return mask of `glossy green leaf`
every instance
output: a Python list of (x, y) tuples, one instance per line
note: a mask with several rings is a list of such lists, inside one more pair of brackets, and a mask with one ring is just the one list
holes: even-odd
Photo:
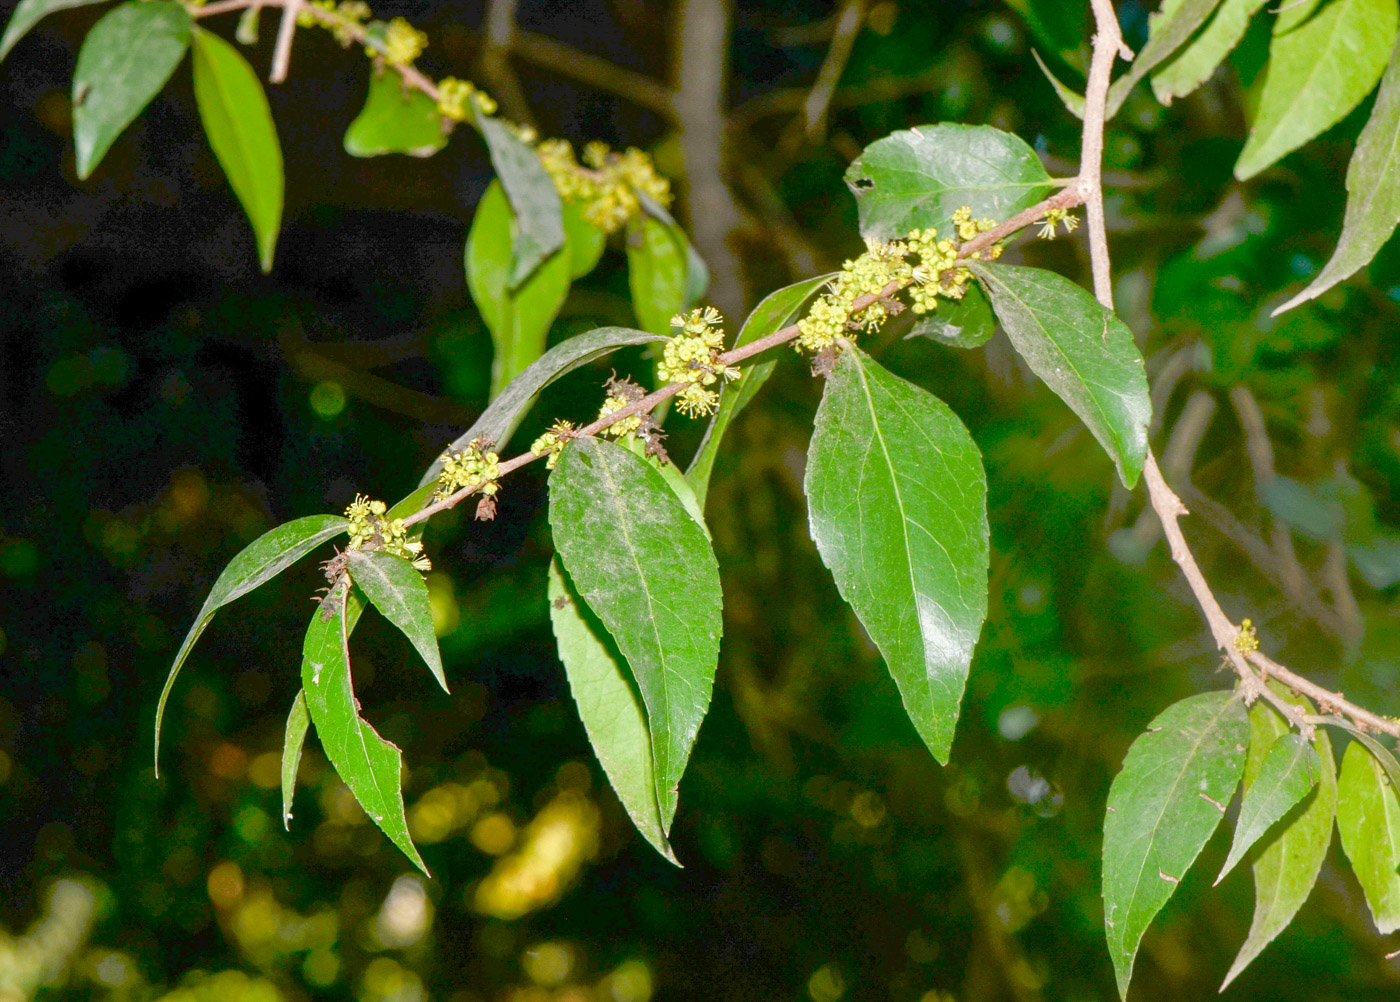
[[(703, 508), (714, 466), (725, 431), (767, 380), (775, 367), (777, 361), (754, 359), (744, 364), (736, 385), (723, 391), (720, 404), (684, 476)], [(805, 303), (834, 276), (827, 274), (793, 284), (770, 294), (762, 300), (745, 321), (733, 346), (737, 348), (771, 334), (792, 322)]]
[(911, 229), (933, 227), (948, 234), (953, 213), (962, 206), (970, 207), (974, 218), (990, 217), (1000, 222), (1048, 196), (1054, 189), (1036, 152), (1019, 137), (992, 127), (944, 123), (895, 132), (867, 146), (847, 170), (844, 178), (857, 199), (862, 236), (882, 239), (903, 238)]
[[(1328, 736), (1320, 728), (1313, 739), (1320, 769), (1317, 789), (1301, 812), (1287, 821), (1282, 829), (1267, 835), (1253, 867), (1256, 901), (1250, 930), (1221, 987), (1222, 992), (1284, 928), (1288, 926), (1311, 892), (1329, 848), (1337, 802), (1336, 768)], [(1258, 775), (1273, 741), (1290, 730), (1281, 716), (1260, 699), (1250, 710), (1250, 750), (1243, 779), (1248, 790)], [(1312, 705), (1284, 691), (1279, 694), (1312, 712)], [(1274, 684), (1275, 692), (1283, 688)]]
[(365, 605), (353, 587), (327, 616), (324, 610), (313, 613), (304, 642), (302, 669), (303, 690), (311, 718), (328, 759), (369, 817), (426, 876), (427, 870), (409, 835), (401, 790), (402, 759), (399, 748), (382, 738), (360, 715), (353, 689), (347, 640)]
[(1344, 752), (1338, 785), (1337, 822), (1343, 848), (1362, 887), (1378, 931), (1385, 935), (1400, 929), (1400, 848), (1400, 801), (1382, 763), (1359, 742), (1352, 742)]
[(1317, 786), (1320, 770), (1318, 757), (1310, 742), (1298, 734), (1289, 733), (1275, 739), (1264, 757), (1257, 778), (1246, 789), (1228, 857), (1216, 879), (1217, 884), (1228, 874), (1248, 850), (1275, 824)]
[(668, 841), (659, 806), (650, 735), (642, 697), (624, 659), (606, 629), (567, 582), (557, 558), (550, 564), (548, 584), (550, 615), (561, 661), (588, 738), (613, 788), (640, 833), (669, 861), (679, 864)]
[(1400, 220), (1400, 44), (1392, 53), (1369, 118), (1358, 139), (1346, 176), (1347, 200), (1341, 236), (1330, 260), (1306, 288), (1273, 312), (1277, 315), (1319, 295), (1355, 273), (1370, 261), (1391, 236)]
[(165, 85), (189, 47), (192, 23), (186, 8), (170, 0), (131, 1), (108, 12), (86, 36), (75, 68), (73, 84), (73, 126), (77, 173), (80, 179), (87, 179), (116, 139)]
[(1019, 354), (1042, 380), (1076, 412), (1114, 461), (1123, 483), (1130, 488), (1136, 484), (1145, 460), (1151, 405), (1143, 360), (1126, 325), (1079, 286), (1059, 274), (1039, 269), (968, 261), (969, 266), (990, 295), (995, 313)]
[(283, 211), (284, 189), (283, 158), (267, 99), (254, 71), (234, 47), (218, 36), (197, 27), (193, 29), (194, 90), (200, 116), (211, 147), (249, 219), (256, 237), (263, 272), (271, 271)]
[(304, 690), (299, 690), (294, 700), (286, 723), (281, 765), (282, 812), (285, 829), (289, 830), (296, 781), (306, 736), (310, 721)]
[(1385, 773), (1393, 789), (1400, 789), (1400, 764), (1397, 760), (1395, 754), (1375, 737), (1339, 717), (1327, 718), (1327, 725), (1346, 731), (1367, 750)]
[(606, 248), (606, 234), (586, 220), (579, 205), (572, 202), (564, 202), (562, 216), (570, 262), (570, 275), (572, 280), (577, 280), (593, 270)]
[(682, 308), (689, 309), (698, 304), (704, 297), (710, 282), (708, 266), (690, 241), (684, 229), (677, 222), (667, 209), (643, 191), (634, 192), (644, 212), (649, 216), (665, 224), (670, 230), (673, 237), (684, 249), (686, 258), (686, 269), (685, 292)]
[(1032, 55), (1042, 73), (1050, 83), (1057, 96), (1065, 106), (1067, 110), (1077, 118), (1083, 119), (1085, 98), (1080, 94), (1062, 82), (1052, 71), (1042, 58), (1038, 51), (1033, 50)]
[(491, 393), (493, 397), (544, 353), (549, 328), (567, 296), (570, 285), (571, 264), (567, 249), (562, 249), (540, 265), (523, 284), (512, 290), (510, 275), (518, 228), (501, 184), (493, 181), (477, 206), (466, 244), (465, 260), (469, 291), (494, 339), (495, 353), (493, 360)]
[(348, 530), (349, 523), (339, 516), (315, 515), (287, 522), (267, 532), (251, 543), (232, 559), (217, 579), (186, 636), (173, 663), (159, 698), (155, 721), (155, 768), (158, 775), (161, 724), (166, 704), (179, 672), (195, 643), (219, 609), (264, 583), (321, 544)]
[(907, 337), (922, 336), (936, 342), (962, 348), (981, 347), (996, 330), (996, 319), (989, 300), (978, 284), (970, 283), (961, 299), (939, 298), (935, 311), (917, 317)]
[(913, 724), (937, 760), (947, 763), (972, 654), (987, 612), (988, 536), (985, 477), (978, 448), (955, 414), (933, 395), (891, 374), (855, 348), (844, 351), (827, 381), (815, 421), (804, 480), (812, 537), (840, 592), (883, 655)]
[(1188, 41), (1214, 10), (1221, 0), (1165, 0), (1158, 13), (1149, 17), (1149, 36), (1147, 42), (1132, 60), (1126, 73), (1111, 85), (1107, 98), (1106, 116), (1110, 119), (1115, 115), (1135, 85)]
[(608, 630), (636, 680), (645, 705), (652, 742), (653, 766), (663, 830), (668, 831), (676, 809), (678, 785), (711, 697), (721, 631), (721, 597), (717, 565), (707, 537), (661, 475), (640, 457), (606, 440), (582, 438), (568, 444), (550, 478), (549, 519), (560, 560), (579, 594)]
[(535, 151), (512, 132), (507, 124), (496, 118), (477, 116), (477, 123), (517, 224), (513, 233), (513, 250), (508, 275), (508, 288), (517, 289), (540, 267), (565, 245), (565, 236), (561, 202), (552, 180), (541, 164)]
[(1120, 995), (1125, 998), (1137, 950), (1146, 928), (1172, 894), (1220, 822), (1242, 774), (1250, 735), (1248, 716), (1242, 701), (1232, 692), (1209, 692), (1185, 699), (1165, 709), (1133, 743), (1108, 795), (1103, 841), (1103, 889), (1107, 939)]
[[(557, 379), (581, 367), (604, 357), (622, 347), (658, 342), (664, 339), (648, 332), (622, 327), (602, 327), (571, 338), (553, 347), (517, 377), (496, 397), (473, 425), (443, 451), (461, 451), (476, 437), (491, 439), (499, 449), (507, 444), (512, 433), (541, 390)], [(420, 480), (420, 489), (437, 478), (442, 467), (436, 460)], [(407, 513), (400, 511), (398, 518)]]
[(1276, 22), (1257, 112), (1234, 172), (1241, 181), (1253, 176), (1341, 120), (1367, 96), (1380, 78), (1392, 51), (1400, 18), (1396, 0), (1332, 0), (1319, 8), (1315, 2), (1283, 6)]
[(20, 0), (14, 10), (0, 39), (0, 60), (4, 59), (19, 40), (30, 31), (37, 22), (50, 13), (91, 5), (106, 0)]
[(669, 335), (671, 318), (684, 309), (687, 298), (688, 261), (685, 244), (676, 229), (648, 215), (644, 215), (628, 226), (626, 244), (630, 292), (634, 310), (641, 328), (659, 335)]
[(443, 129), (443, 119), (435, 101), (420, 91), (407, 87), (399, 73), (386, 69), (371, 72), (365, 106), (347, 128), (343, 141), (346, 152), (354, 157), (372, 157), (395, 153), (421, 157), (431, 156), (446, 145), (447, 137)]
[(428, 590), (422, 575), (408, 560), (387, 552), (356, 549), (348, 552), (348, 567), (353, 581), (363, 592), (373, 606), (402, 631), (422, 657), (444, 691), (448, 691), (433, 622)]
[(1192, 92), (1208, 79), (1241, 39), (1251, 19), (1264, 4), (1266, 0), (1223, 0), (1205, 28), (1183, 49), (1152, 76), (1152, 88), (1159, 101), (1165, 105)]

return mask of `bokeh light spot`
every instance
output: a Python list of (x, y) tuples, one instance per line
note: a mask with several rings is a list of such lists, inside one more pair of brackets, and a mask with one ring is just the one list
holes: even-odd
[(342, 413), (346, 405), (346, 395), (343, 387), (338, 382), (326, 380), (315, 384), (310, 392), (309, 401), (312, 410), (318, 417), (328, 420), (336, 417)]

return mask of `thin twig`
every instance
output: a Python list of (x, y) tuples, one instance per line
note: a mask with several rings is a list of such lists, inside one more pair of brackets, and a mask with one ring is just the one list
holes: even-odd
[(1107, 309), (1113, 309), (1112, 287), (1102, 195), (1102, 159), (1107, 98), (1113, 64), (1120, 52), (1130, 59), (1131, 54), (1122, 41), (1121, 32), (1111, 0), (1091, 0), (1096, 25), (1091, 62), (1086, 88), (1081, 147), (1081, 158), (1078, 185), (1084, 196), (1095, 296)]
[(819, 141), (825, 130), (831, 100), (848, 61), (865, 14), (865, 0), (846, 0), (838, 16), (831, 43), (816, 80), (804, 105), (806, 138), (810, 141)]
[(480, 59), (483, 76), (494, 90), (507, 116), (518, 122), (533, 125), (533, 119), (518, 78), (510, 64), (509, 58), (514, 42), (517, 0), (487, 0), (484, 24), (485, 30)]
[(513, 54), (540, 67), (574, 79), (600, 90), (617, 95), (631, 102), (656, 112), (669, 120), (674, 116), (673, 95), (670, 89), (656, 80), (618, 65), (606, 59), (577, 49), (549, 36), (515, 29), (509, 48)]
[(283, 83), (288, 76), (293, 41), (298, 21), (298, 16), (305, 0), (283, 0), (283, 11), (273, 53), (269, 82), (275, 84)]

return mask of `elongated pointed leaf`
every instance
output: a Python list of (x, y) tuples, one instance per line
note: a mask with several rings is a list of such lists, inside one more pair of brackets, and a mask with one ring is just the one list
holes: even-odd
[[(512, 433), (541, 390), (557, 379), (622, 347), (662, 341), (660, 336), (631, 328), (603, 327), (576, 336), (554, 346), (510, 383), (493, 401), (473, 425), (449, 445), (446, 451), (461, 451), (476, 437), (489, 438), (500, 450), (507, 444)], [(438, 477), (442, 465), (435, 461), (420, 482), (420, 488)]]
[[(1222, 992), (1292, 920), (1308, 897), (1320, 871), (1330, 845), (1337, 800), (1336, 768), (1328, 736), (1319, 728), (1313, 740), (1320, 768), (1317, 790), (1300, 813), (1286, 822), (1283, 828), (1267, 835), (1253, 869), (1256, 902), (1250, 930), (1221, 987)], [(1250, 751), (1245, 770), (1245, 783), (1248, 788), (1259, 774), (1272, 741), (1290, 731), (1282, 717), (1260, 699), (1250, 710)], [(1312, 705), (1285, 691), (1279, 694), (1312, 712)], [(1278, 692), (1282, 687), (1272, 684)]]
[(1337, 824), (1344, 850), (1361, 885), (1378, 931), (1385, 935), (1400, 929), (1400, 844), (1400, 801), (1383, 765), (1360, 742), (1352, 742), (1344, 753), (1338, 786)]
[(977, 284), (971, 282), (960, 299), (939, 298), (935, 311), (918, 316), (906, 338), (925, 337), (936, 342), (962, 348), (980, 347), (995, 333), (996, 319), (987, 296)]
[(1051, 85), (1057, 96), (1065, 106), (1068, 111), (1076, 117), (1082, 119), (1084, 114), (1085, 98), (1060, 80), (1043, 60), (1038, 51), (1032, 50), (1033, 57), (1042, 73)]
[(251, 223), (256, 238), (262, 271), (271, 271), (283, 211), (284, 183), (282, 154), (267, 99), (254, 71), (234, 47), (218, 36), (197, 27), (193, 30), (194, 90), (202, 122), (211, 147)]
[(348, 530), (348, 523), (344, 518), (330, 515), (316, 515), (297, 519), (274, 528), (251, 543), (232, 559), (217, 579), (179, 649), (161, 693), (155, 719), (155, 768), (158, 775), (161, 724), (166, 704), (179, 672), (194, 645), (218, 609), (263, 584), (319, 545)]
[(570, 278), (576, 280), (585, 276), (596, 266), (606, 247), (606, 234), (586, 220), (580, 207), (576, 203), (564, 202), (562, 216), (570, 262)]
[(1332, 0), (1319, 8), (1316, 2), (1283, 6), (1275, 23), (1268, 64), (1257, 111), (1246, 143), (1235, 168), (1235, 176), (1242, 180), (1252, 177), (1342, 119), (1376, 86), (1390, 57), (1400, 19), (1396, 0)]
[(1317, 786), (1320, 769), (1317, 755), (1310, 742), (1298, 734), (1290, 733), (1277, 738), (1264, 756), (1257, 779), (1246, 788), (1229, 855), (1214, 883), (1219, 883), (1254, 844), (1310, 792)]
[(469, 291), (492, 335), (495, 348), (492, 371), (492, 393), (493, 397), (544, 353), (548, 331), (569, 292), (571, 260), (565, 247), (539, 265), (525, 282), (512, 290), (510, 278), (512, 254), (519, 228), (499, 182), (492, 182), (479, 202), (468, 236), (465, 259)]
[(285, 830), (289, 830), (296, 781), (306, 736), (310, 721), (304, 690), (299, 690), (294, 700), (286, 723), (281, 765), (282, 812)]
[(358, 549), (348, 553), (348, 568), (355, 583), (374, 606), (410, 640), (444, 690), (448, 691), (434, 628), (428, 590), (422, 576), (408, 560), (387, 552)]
[[(685, 475), (703, 509), (711, 475), (725, 431), (767, 380), (776, 365), (776, 360), (759, 361), (755, 360), (744, 365), (737, 385), (723, 392), (719, 407), (711, 421)], [(762, 300), (745, 321), (732, 347), (736, 348), (771, 334), (792, 322), (805, 302), (834, 276), (827, 274), (793, 284), (770, 294)]]
[(688, 263), (685, 243), (678, 237), (676, 228), (645, 214), (628, 226), (626, 245), (630, 293), (640, 328), (659, 335), (668, 335), (671, 318), (684, 309), (687, 298)]
[(1348, 194), (1341, 236), (1333, 254), (1321, 271), (1306, 288), (1274, 311), (1276, 315), (1318, 296), (1364, 267), (1387, 241), (1400, 221), (1400, 44), (1396, 45), (1381, 83), (1379, 93), (1368, 120), (1360, 135), (1348, 168), (1346, 183)]
[(549, 569), (548, 592), (551, 622), (570, 688), (589, 740), (614, 789), (639, 832), (668, 860), (680, 866), (668, 841), (660, 813), (649, 729), (642, 697), (624, 659), (605, 628), (568, 583), (556, 557)]
[(644, 212), (667, 226), (676, 242), (682, 246), (686, 259), (685, 293), (682, 308), (690, 309), (700, 302), (708, 289), (710, 281), (708, 266), (690, 241), (684, 230), (666, 208), (642, 190), (635, 193)]
[(1231, 692), (1209, 692), (1182, 700), (1164, 710), (1134, 742), (1109, 792), (1103, 842), (1103, 887), (1107, 939), (1120, 995), (1125, 998), (1136, 954), (1146, 928), (1172, 894), (1223, 817), (1244, 768), (1250, 723), (1242, 701)]
[(1220, 0), (1166, 0), (1159, 12), (1149, 19), (1149, 40), (1132, 60), (1126, 73), (1112, 84), (1108, 93), (1106, 113), (1108, 120), (1115, 115), (1135, 85), (1185, 43), (1208, 18)]
[(721, 632), (719, 572), (708, 539), (679, 498), (643, 459), (608, 441), (585, 438), (569, 443), (550, 478), (549, 520), (560, 559), (576, 589), (608, 631), (635, 678), (644, 700), (652, 740), (653, 764), (663, 831), (668, 831), (676, 809), (678, 784), (710, 700)]
[(20, 0), (14, 10), (0, 39), (0, 60), (4, 59), (18, 41), (32, 29), (34, 25), (46, 15), (63, 10), (92, 5), (106, 0)]
[(114, 141), (164, 86), (189, 47), (192, 23), (186, 8), (170, 0), (133, 1), (119, 5), (103, 17), (86, 36), (75, 68), (73, 84), (73, 123), (77, 174), (82, 180), (90, 176)]
[(431, 156), (446, 145), (447, 137), (442, 125), (443, 119), (435, 101), (420, 91), (407, 87), (399, 73), (386, 69), (371, 72), (365, 105), (346, 131), (343, 142), (346, 153), (356, 157), (372, 157), (395, 153), (421, 157)]
[(846, 171), (845, 180), (857, 199), (862, 236), (882, 239), (903, 238), (911, 229), (933, 227), (947, 235), (954, 211), (968, 205), (974, 218), (990, 217), (1000, 222), (1048, 196), (1053, 188), (1036, 152), (1018, 137), (989, 126), (972, 126), (944, 123), (896, 132), (868, 146)]
[(1079, 286), (1061, 275), (1039, 269), (975, 262), (967, 263), (989, 294), (997, 316), (1016, 350), (1033, 370), (1079, 416), (1114, 461), (1123, 482), (1130, 489), (1136, 484), (1145, 460), (1151, 407), (1143, 360), (1126, 325)]
[(517, 224), (513, 237), (513, 252), (508, 273), (508, 288), (517, 289), (548, 259), (564, 246), (565, 238), (561, 201), (552, 180), (541, 164), (534, 150), (513, 133), (507, 125), (498, 119), (478, 115), (477, 123)]
[(1370, 734), (1357, 728), (1341, 718), (1329, 718), (1326, 724), (1348, 732), (1352, 738), (1366, 748), (1388, 777), (1392, 788), (1400, 790), (1400, 763), (1393, 752)]
[(363, 610), (365, 604), (353, 587), (328, 617), (320, 610), (313, 614), (304, 642), (302, 669), (303, 690), (311, 718), (328, 759), (369, 817), (426, 876), (428, 871), (409, 836), (401, 789), (402, 758), (399, 748), (382, 738), (360, 715), (353, 689), (347, 639)]
[(927, 392), (892, 375), (858, 350), (844, 351), (827, 382), (815, 422), (805, 477), (811, 534), (840, 591), (878, 647), (900, 691), (904, 706), (922, 738), (940, 763), (947, 763), (973, 650), (986, 615), (989, 553), (985, 478), (978, 448), (963, 425), (947, 406)]
[(1152, 89), (1161, 104), (1167, 105), (1175, 98), (1190, 94), (1209, 78), (1242, 38), (1250, 20), (1264, 4), (1266, 0), (1223, 0), (1208, 24), (1190, 43), (1152, 76)]

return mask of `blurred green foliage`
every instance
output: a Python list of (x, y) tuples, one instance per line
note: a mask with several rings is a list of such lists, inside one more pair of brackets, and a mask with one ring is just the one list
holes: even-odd
[[(216, 572), (240, 547), (276, 522), (403, 490), (486, 402), (492, 346), (463, 289), (460, 243), (486, 176), (485, 151), (464, 144), (431, 160), (348, 161), (336, 130), (358, 113), (364, 90), (328, 39), (299, 42), (292, 79), (272, 97), (289, 164), (288, 217), (276, 275), (257, 277), (246, 226), (195, 133), (188, 85), (162, 97), (84, 186), (74, 181), (64, 77), (93, 11), (49, 18), (10, 58), (0, 132), (6, 331), (0, 346), (0, 820), (0, 998), (614, 1001), (681, 999), (1112, 999), (1097, 879), (1104, 797), (1129, 741), (1162, 706), (1222, 680), (1200, 618), (1141, 509), (1082, 426), (994, 337), (981, 352), (955, 351), (892, 325), (869, 348), (890, 369), (935, 391), (965, 419), (987, 458), (992, 530), (990, 605), (949, 767), (940, 770), (921, 745), (876, 654), (838, 598), (808, 536), (800, 481), (817, 386), (789, 360), (731, 429), (707, 502), (728, 601), (715, 707), (700, 734), (672, 841), (686, 869), (673, 870), (637, 836), (592, 759), (556, 659), (543, 598), (549, 541), (537, 468), (513, 476), (496, 523), (431, 522), (429, 586), (453, 695), (443, 696), (392, 627), (368, 619), (357, 634), (356, 686), (368, 718), (405, 752), (410, 825), (435, 879), (423, 881), (365, 818), (311, 742), (289, 833), (278, 828), (278, 751), (316, 569), (303, 566), (241, 601), (212, 626), (173, 700), (163, 778), (150, 771), (149, 722), (170, 655)], [(1280, 658), (1380, 712), (1398, 712), (1393, 537), (1400, 520), (1400, 402), (1392, 331), (1400, 317), (1400, 254), (1392, 245), (1359, 277), (1277, 320), (1269, 314), (1326, 260), (1340, 224), (1345, 163), (1364, 109), (1247, 185), (1230, 178), (1267, 35), (1255, 29), (1203, 91), (1163, 109), (1140, 87), (1106, 137), (1119, 310), (1149, 357), (1163, 461), (1196, 514), (1186, 528), (1231, 615), (1250, 615)], [(755, 298), (798, 277), (794, 246), (825, 268), (860, 247), (842, 171), (863, 146), (893, 130), (935, 120), (992, 124), (1021, 134), (1060, 176), (1073, 172), (1079, 132), (1030, 57), (1034, 49), (1073, 87), (1085, 61), (1081, 3), (870, 4), (823, 137), (803, 136), (800, 104), (823, 56), (829, 3), (744, 3), (735, 9), (732, 163), (744, 165), (755, 224), (740, 234)], [(1343, 867), (1330, 864), (1302, 915), (1224, 997), (1310, 1000), (1392, 998), (1400, 978)], [(1219, 833), (1144, 941), (1135, 998), (1207, 998), (1245, 935), (1252, 899), (1246, 867), (1210, 890), (1229, 840)], [(660, 77), (666, 73), (662, 25), (622, 4), (521, 5), (521, 22)], [(529, 70), (523, 80), (546, 133), (654, 147), (666, 167), (665, 123), (634, 106)], [(615, 251), (572, 293), (550, 341), (605, 323), (630, 323), (623, 256)], [(525, 444), (556, 416), (591, 415), (608, 371), (646, 375), (636, 351), (551, 386), (514, 441)], [(424, 62), (462, 67), (475, 51), (470, 4), (407, 9), (437, 41)], [(1244, 387), (1259, 402), (1280, 480), (1256, 476), (1230, 393)], [(1023, 243), (1006, 257), (1083, 276), (1081, 242)], [(1293, 527), (1303, 591), (1288, 591), (1271, 541), (1278, 526)], [(1133, 0), (1120, 9), (1130, 46), (1142, 43), (1148, 8)], [(672, 418), (672, 453), (687, 456), (700, 431)], [(1199, 437), (1185, 469), (1171, 469), (1172, 441)], [(249, 57), (266, 66), (267, 36)]]

